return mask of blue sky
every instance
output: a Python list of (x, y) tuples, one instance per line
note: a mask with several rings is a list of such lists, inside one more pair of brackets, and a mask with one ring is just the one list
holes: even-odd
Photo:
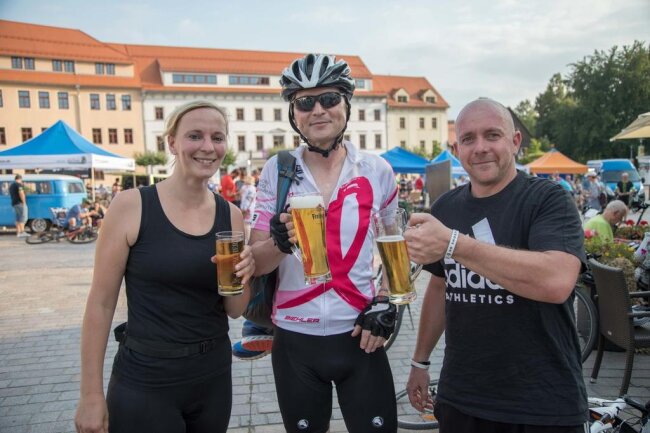
[(374, 74), (425, 76), (451, 105), (449, 114), (452, 119), (464, 104), (480, 96), (491, 97), (513, 107), (523, 99), (531, 99), (544, 90), (549, 79), (556, 72), (567, 73), (569, 65), (598, 50), (608, 50), (615, 45), (629, 45), (636, 39), (650, 43), (650, 0), (482, 0), (468, 1), (448, 0), (370, 1), (330, 0), (326, 2), (255, 0), (239, 1), (97, 0), (0, 0), (0, 17), (4, 19), (79, 29), (104, 42), (278, 51), (321, 52), (359, 55)]

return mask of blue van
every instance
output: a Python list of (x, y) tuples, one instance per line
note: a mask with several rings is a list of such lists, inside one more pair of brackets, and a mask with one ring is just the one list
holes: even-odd
[(600, 160), (588, 161), (587, 165), (598, 173), (602, 182), (606, 186), (608, 195), (613, 196), (617, 186), (617, 184), (621, 179), (621, 174), (626, 171), (629, 175), (629, 180), (633, 183), (638, 195), (644, 192), (643, 181), (635, 167), (629, 159), (605, 159)]
[[(28, 215), (27, 227), (35, 232), (47, 230), (51, 226), (53, 217), (50, 208), (57, 207), (69, 208), (76, 204), (81, 203), (82, 199), (87, 197), (86, 189), (83, 181), (77, 177), (62, 175), (48, 175), (26, 174), (22, 178), (27, 201)], [(0, 175), (0, 226), (15, 226), (15, 216), (9, 193), (9, 187), (14, 181), (15, 175)]]

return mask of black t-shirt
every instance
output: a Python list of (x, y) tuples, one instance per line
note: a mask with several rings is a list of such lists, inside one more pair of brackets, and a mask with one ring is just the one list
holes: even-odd
[(22, 204), (22, 201), (19, 194), (19, 191), (23, 191), (24, 189), (23, 185), (17, 182), (13, 182), (10, 186), (9, 189), (9, 193), (11, 198), (11, 202), (12, 206), (19, 205), (17, 204)]
[(223, 372), (230, 368), (232, 360), (230, 341), (228, 335), (228, 321), (223, 304), (223, 299), (217, 292), (216, 268), (209, 258), (215, 254), (215, 232), (231, 230), (230, 209), (228, 204), (220, 195), (215, 195), (217, 210), (213, 226), (207, 234), (199, 236), (190, 235), (180, 231), (167, 219), (161, 206), (156, 187), (153, 185), (139, 189), (142, 200), (142, 215), (138, 238), (130, 250), (126, 268), (125, 279), (128, 309), (128, 333), (137, 339), (178, 344), (189, 344), (219, 338), (219, 347), (206, 353), (175, 359), (161, 359), (140, 354), (122, 346), (114, 359), (113, 373), (136, 385), (145, 386), (163, 386), (194, 382)]
[[(629, 181), (625, 182), (619, 181), (617, 184), (617, 188), (620, 194), (621, 193), (627, 193), (631, 191), (634, 187), (634, 186), (633, 182)], [(628, 193), (627, 195), (619, 196), (618, 198), (623, 201), (626, 205), (629, 205), (630, 200), (630, 196)]]
[[(573, 294), (563, 305), (534, 301), (518, 296), (466, 268), (455, 261), (444, 259), (426, 266), (431, 273), (446, 279), (446, 306), (445, 355), (440, 381), (438, 398), (470, 415), (499, 422), (541, 425), (579, 425), (586, 421), (587, 407), (585, 386), (582, 377), (579, 343), (575, 332), (572, 306)], [(569, 193), (558, 184), (518, 172), (517, 177), (503, 190), (491, 197), (476, 198), (471, 195), (471, 184), (458, 187), (439, 198), (432, 206), (432, 214), (448, 226), (482, 241), (516, 249), (538, 251), (560, 250), (576, 256), (584, 263), (583, 234), (578, 213)]]

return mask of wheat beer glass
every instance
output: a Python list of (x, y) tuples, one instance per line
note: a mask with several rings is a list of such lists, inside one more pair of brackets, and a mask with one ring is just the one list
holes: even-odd
[(324, 202), (321, 194), (313, 193), (295, 195), (291, 196), (289, 200), (293, 222), (296, 233), (305, 276), (305, 284), (309, 285), (331, 281), (331, 275), (328, 263), (325, 236), (325, 213)]
[(373, 214), (373, 226), (376, 243), (382, 260), (384, 278), (388, 278), (389, 301), (394, 304), (407, 304), (416, 299), (416, 294), (411, 276), (411, 266), (403, 233), (406, 228), (407, 219), (405, 210), (401, 208), (387, 208)]
[(236, 275), (235, 267), (241, 260), (240, 255), (244, 249), (244, 233), (240, 231), (225, 231), (216, 233), (216, 264), (218, 284), (218, 293), (223, 296), (232, 296), (241, 294), (243, 291), (243, 286), (241, 282), (241, 278)]

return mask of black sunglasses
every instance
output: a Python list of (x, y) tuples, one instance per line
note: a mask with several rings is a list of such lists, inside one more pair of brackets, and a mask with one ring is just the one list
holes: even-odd
[(305, 96), (293, 99), (294, 107), (302, 112), (309, 112), (313, 110), (316, 102), (318, 101), (323, 109), (328, 109), (338, 105), (341, 102), (342, 96), (340, 93), (332, 92), (328, 92), (315, 96)]

